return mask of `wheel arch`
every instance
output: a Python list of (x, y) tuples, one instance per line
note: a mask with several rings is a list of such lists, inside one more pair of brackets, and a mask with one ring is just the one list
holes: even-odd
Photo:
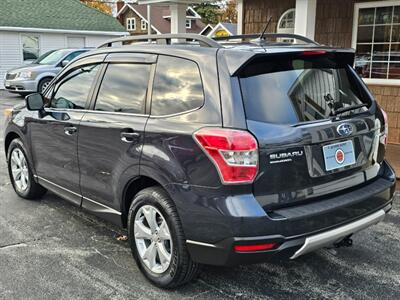
[(5, 150), (5, 154), (7, 157), (8, 153), (8, 150), (12, 141), (17, 138), (21, 139), (21, 136), (17, 133), (13, 131), (9, 131), (11, 132), (8, 132), (5, 138), (4, 144)]
[(142, 190), (146, 188), (154, 186), (158, 186), (163, 187), (160, 182), (150, 177), (146, 176), (138, 176), (128, 181), (123, 190), (121, 205), (121, 213), (122, 223), (123, 227), (127, 227), (127, 220), (130, 206), (132, 202), (135, 195)]
[(39, 88), (43, 80), (50, 79), (51, 82), (54, 79), (55, 75), (53, 74), (47, 74), (43, 75), (39, 80), (38, 78), (37, 85), (37, 89), (40, 93)]

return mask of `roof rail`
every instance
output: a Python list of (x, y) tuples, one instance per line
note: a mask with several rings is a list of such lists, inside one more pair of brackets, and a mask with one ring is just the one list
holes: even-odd
[(207, 37), (201, 35), (195, 34), (155, 34), (151, 35), (129, 36), (112, 39), (105, 42), (96, 48), (111, 47), (113, 43), (131, 44), (128, 42), (143, 42), (147, 41), (150, 43), (155, 40), (157, 44), (170, 45), (172, 44), (172, 39), (190, 41), (197, 41), (202, 47), (221, 48), (221, 45), (215, 41)]
[(296, 39), (307, 43), (317, 45), (321, 45), (316, 42), (315, 41), (303, 36), (295, 34), (279, 33), (265, 33), (263, 34), (251, 34), (237, 35), (222, 37), (214, 37), (213, 40), (218, 41), (241, 40), (243, 41), (248, 40), (253, 40), (264, 41), (268, 38), (283, 38)]

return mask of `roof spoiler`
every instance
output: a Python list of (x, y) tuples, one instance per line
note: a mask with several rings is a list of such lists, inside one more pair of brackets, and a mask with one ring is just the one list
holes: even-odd
[(298, 47), (294, 48), (285, 48), (285, 51), (283, 53), (281, 48), (275, 49), (268, 48), (261, 52), (243, 51), (230, 51), (229, 49), (225, 49), (219, 50), (225, 60), (228, 67), (229, 72), (231, 76), (236, 76), (247, 66), (256, 59), (263, 57), (276, 57), (284, 55), (294, 55), (298, 54), (300, 55), (304, 53), (306, 55), (332, 55), (339, 56), (347, 65), (353, 66), (355, 58), (355, 50), (350, 48), (346, 49), (323, 47), (311, 47), (303, 48)]

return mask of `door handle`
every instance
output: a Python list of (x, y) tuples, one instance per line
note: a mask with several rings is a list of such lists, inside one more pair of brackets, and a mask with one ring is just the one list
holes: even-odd
[(69, 126), (71, 127), (64, 127), (64, 133), (69, 136), (70, 136), (77, 132), (77, 128), (73, 126)]
[(121, 140), (126, 143), (131, 143), (135, 141), (135, 139), (139, 138), (140, 137), (140, 133), (134, 132), (121, 132), (120, 137), (121, 135)]

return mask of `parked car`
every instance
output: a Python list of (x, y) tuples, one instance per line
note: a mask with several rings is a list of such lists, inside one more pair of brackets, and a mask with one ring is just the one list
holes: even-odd
[(81, 54), (89, 50), (90, 49), (61, 49), (57, 50), (52, 50), (47, 52), (29, 65), (24, 65), (14, 69), (9, 70), (6, 74), (4, 84), (6, 90), (12, 93), (17, 93), (23, 95), (35, 92), (41, 92), (45, 90), (51, 81), (61, 70), (66, 64)]
[[(186, 283), (195, 277), (201, 264), (225, 266), (248, 263), (263, 262), (274, 256), (295, 258), (325, 246), (349, 244), (351, 235), (382, 220), (391, 209), (395, 187), (395, 173), (384, 158), (387, 133), (387, 117), (353, 69), (354, 50), (323, 47), (303, 37), (305, 45), (264, 42), (262, 38), (241, 43), (242, 37), (234, 37), (236, 42), (218, 41), (195, 35), (156, 35), (149, 38), (160, 43), (142, 44), (150, 37), (127, 37), (109, 42), (103, 47), (85, 54), (70, 64), (58, 74), (43, 94), (31, 94), (26, 99), (26, 107), (13, 112), (5, 132), (5, 149), (12, 184), (18, 196), (28, 199), (39, 199), (48, 189), (80, 207), (128, 229), (130, 247), (140, 269), (151, 282), (160, 287), (171, 288)], [(116, 47), (106, 47), (118, 42), (135, 44)]]

